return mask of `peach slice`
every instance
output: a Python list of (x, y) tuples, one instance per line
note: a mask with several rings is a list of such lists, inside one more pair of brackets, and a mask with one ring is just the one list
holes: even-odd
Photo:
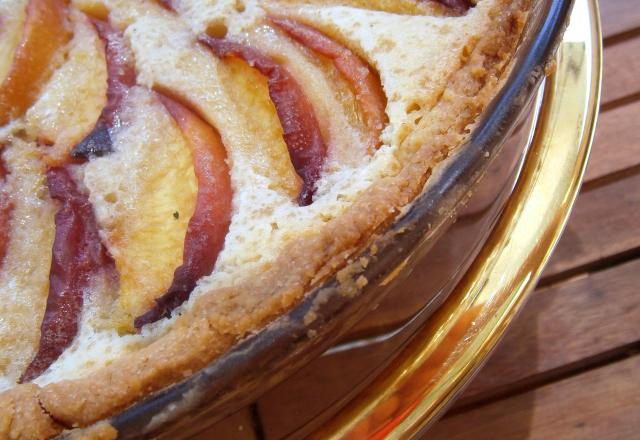
[(26, 8), (28, 0), (14, 0), (10, 2), (6, 1), (0, 1), (0, 85), (8, 73), (12, 65), (15, 52), (19, 45), (22, 37), (26, 18)]
[(285, 68), (257, 50), (242, 44), (223, 39), (214, 38), (207, 35), (201, 35), (198, 40), (211, 50), (219, 58), (236, 57), (244, 60), (268, 79), (269, 94), (276, 108), (283, 131), (283, 136), (288, 148), (292, 164), (303, 181), (303, 186), (297, 202), (302, 206), (310, 205), (327, 153), (327, 148), (322, 136), (313, 108), (299, 85)]
[(175, 270), (172, 285), (164, 295), (157, 299), (153, 308), (135, 320), (135, 327), (139, 329), (144, 325), (169, 316), (173, 310), (187, 300), (199, 279), (212, 273), (218, 255), (223, 247), (231, 219), (232, 191), (228, 166), (226, 162), (227, 154), (219, 135), (214, 129), (193, 112), (178, 102), (163, 95), (157, 94), (161, 101), (177, 123), (191, 147), (194, 161), (195, 172), (198, 182), (198, 191), (195, 210), (190, 220), (185, 238), (183, 254), (183, 264)]
[(333, 40), (323, 33), (311, 27), (291, 19), (273, 17), (270, 21), (292, 38), (308, 48), (332, 60), (336, 68), (352, 85), (357, 100), (365, 116), (370, 135), (369, 145), (372, 151), (380, 145), (380, 135), (388, 120), (385, 110), (386, 106), (386, 99), (379, 78), (366, 62), (347, 48)]
[[(234, 153), (249, 162), (251, 169), (259, 175), (263, 175), (271, 182), (272, 188), (277, 189), (292, 199), (299, 196), (302, 185), (302, 181), (293, 166), (283, 134), (277, 111), (270, 97), (267, 79), (259, 72), (251, 67), (240, 58), (230, 58), (219, 64), (218, 71), (221, 85), (228, 94), (230, 99), (234, 104), (234, 112), (238, 117), (230, 118), (230, 122), (224, 125), (224, 130), (240, 133), (248, 139), (243, 142), (231, 142), (227, 145), (229, 156), (233, 157)], [(191, 108), (197, 108), (195, 103), (189, 103)]]
[(54, 219), (57, 208), (54, 201), (47, 196), (46, 181), (46, 169), (40, 158), (41, 154), (40, 149), (35, 144), (15, 138), (3, 146), (2, 157), (7, 173), (0, 187), (4, 187), (5, 194), (9, 195), (12, 207), (7, 234), (9, 240), (5, 244), (5, 257), (0, 267), (0, 315), (4, 317), (0, 321), (0, 374), (13, 381), (17, 381), (34, 356), (40, 339), (40, 328), (46, 305), (48, 291), (52, 249), (55, 233), (55, 224)]
[(196, 204), (198, 189), (191, 149), (177, 124), (156, 96), (146, 88), (136, 86), (130, 90), (120, 112), (123, 125), (112, 130), (114, 151), (101, 157), (94, 157), (84, 166), (84, 184), (88, 189), (104, 241), (115, 262), (119, 277), (118, 299), (112, 317), (116, 329), (121, 332), (133, 331), (134, 318), (152, 307), (155, 299), (163, 295), (172, 284), (174, 270), (183, 263), (183, 248), (189, 220), (193, 214)]
[(104, 45), (90, 19), (82, 12), (71, 10), (69, 16), (73, 26), (73, 38), (68, 45), (66, 61), (53, 74), (37, 101), (30, 107), (25, 116), (26, 128), (31, 138), (38, 139), (44, 153), (46, 163), (50, 166), (59, 166), (69, 161), (71, 149), (91, 132), (107, 102), (107, 71)]
[(71, 154), (75, 157), (87, 157), (91, 155), (99, 156), (112, 151), (112, 142), (109, 130), (120, 121), (118, 114), (128, 90), (135, 85), (136, 79), (132, 61), (133, 56), (125, 43), (121, 33), (110, 26), (108, 22), (93, 19), (93, 23), (105, 45), (105, 49), (107, 64), (107, 104), (100, 115), (94, 129), (79, 143), (74, 148)]
[(29, 107), (37, 98), (43, 86), (53, 71), (54, 61), (59, 49), (65, 45), (71, 36), (66, 19), (66, 6), (62, 0), (29, 0), (27, 5), (23, 36), (14, 54), (12, 64), (6, 77), (0, 85), (0, 125), (5, 125), (11, 120), (24, 114)]
[(105, 271), (114, 272), (113, 263), (101, 241), (93, 209), (86, 195), (80, 192), (75, 182), (66, 168), (51, 168), (47, 173), (47, 182), (50, 196), (62, 204), (55, 216), (55, 235), (50, 273), (50, 283), (46, 309), (41, 327), (41, 338), (37, 353), (21, 377), (20, 382), (30, 381), (42, 374), (62, 353), (72, 342), (77, 333), (84, 298), (97, 276)]

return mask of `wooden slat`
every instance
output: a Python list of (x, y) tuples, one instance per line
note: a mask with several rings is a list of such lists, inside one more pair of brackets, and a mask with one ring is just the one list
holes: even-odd
[(598, 261), (615, 256), (640, 247), (640, 189), (640, 174), (635, 174), (582, 192), (574, 206), (573, 212), (566, 229), (542, 277), (554, 277), (563, 272), (574, 271)]
[(585, 183), (604, 176), (640, 165), (640, 100), (618, 108), (601, 113), (591, 156), (585, 177)]
[(435, 425), (428, 435), (429, 440), (484, 439), (517, 440), (552, 439), (578, 439), (585, 440), (592, 439), (605, 440), (638, 438), (640, 430), (640, 394), (636, 385), (640, 382), (640, 355), (551, 384), (529, 392), (445, 418)]
[(640, 27), (640, 0), (599, 0), (603, 32), (605, 38), (607, 38)]
[[(636, 55), (640, 53), (640, 33), (638, 37), (623, 41), (606, 47), (604, 51), (602, 102), (605, 105), (628, 96), (634, 95), (640, 92), (640, 61), (640, 57)], [(621, 3), (625, 1), (616, 0)], [(640, 12), (640, 5), (638, 9)]]
[(555, 370), (571, 364), (573, 369), (579, 367), (582, 361), (605, 352), (640, 341), (640, 296), (636, 294), (640, 282), (640, 260), (635, 260), (600, 272), (566, 281), (558, 285), (536, 291), (522, 313), (517, 319), (488, 363), (470, 385), (458, 403), (459, 406), (504, 392), (519, 382), (527, 380), (529, 384)]

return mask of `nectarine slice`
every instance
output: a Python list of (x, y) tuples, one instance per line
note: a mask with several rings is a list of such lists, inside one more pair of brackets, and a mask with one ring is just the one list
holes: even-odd
[(45, 161), (50, 166), (60, 166), (69, 161), (71, 149), (92, 131), (107, 101), (107, 72), (104, 45), (95, 27), (84, 13), (72, 9), (69, 15), (73, 25), (73, 38), (68, 45), (67, 56), (63, 65), (55, 71), (37, 101), (30, 107), (25, 116), (26, 128), (33, 138), (37, 138), (45, 155)]
[(211, 49), (214, 54), (220, 58), (237, 57), (244, 60), (268, 79), (269, 94), (276, 108), (283, 131), (283, 136), (288, 148), (292, 164), (303, 181), (303, 186), (297, 202), (302, 206), (310, 205), (327, 153), (327, 148), (322, 136), (313, 108), (299, 85), (285, 68), (257, 50), (239, 43), (211, 37), (207, 35), (201, 35), (198, 40)]
[(121, 33), (110, 26), (108, 22), (95, 19), (92, 21), (105, 45), (105, 50), (107, 65), (107, 104), (100, 115), (94, 129), (79, 143), (74, 148), (72, 154), (76, 157), (87, 157), (91, 155), (99, 156), (112, 151), (112, 142), (109, 130), (118, 122), (118, 114), (128, 90), (135, 85), (136, 79), (132, 61), (133, 56), (125, 43)]
[(0, 321), (0, 374), (16, 382), (35, 355), (40, 338), (40, 328), (46, 304), (49, 285), (49, 275), (51, 264), (51, 254), (55, 233), (54, 215), (57, 209), (54, 202), (46, 194), (46, 170), (40, 158), (40, 149), (31, 143), (16, 138), (2, 148), (2, 158), (7, 171), (6, 178), (0, 185), (9, 196), (12, 205), (7, 233), (9, 239), (5, 244), (5, 258), (0, 267), (0, 313), (3, 317)]
[(6, 77), (0, 85), (0, 126), (6, 124), (14, 118), (22, 116), (37, 97), (53, 70), (54, 60), (60, 49), (67, 43), (71, 35), (66, 18), (66, 6), (62, 0), (28, 0), (23, 36), (14, 54), (12, 64)]
[(105, 243), (115, 262), (119, 277), (118, 299), (112, 318), (119, 332), (133, 331), (134, 318), (152, 307), (155, 299), (163, 295), (172, 284), (174, 270), (183, 263), (183, 248), (189, 220), (195, 211), (198, 188), (191, 149), (181, 130), (154, 93), (143, 87), (137, 86), (130, 90), (120, 112), (122, 125), (112, 130), (114, 151), (101, 157), (93, 157), (84, 168), (84, 184), (88, 188)]
[(60, 167), (47, 170), (47, 181), (50, 197), (62, 204), (55, 216), (55, 235), (50, 273), (50, 283), (46, 309), (41, 327), (41, 336), (38, 350), (34, 358), (21, 377), (20, 382), (30, 381), (42, 374), (62, 353), (71, 343), (77, 334), (84, 298), (97, 276), (105, 271), (114, 271), (113, 263), (101, 241), (93, 209), (86, 195), (81, 192), (66, 168)]
[(7, 172), (5, 181), (0, 185), (10, 197), (12, 207), (8, 226), (5, 258), (0, 267), (0, 313), (3, 317), (0, 321), (0, 373), (12, 381), (17, 381), (33, 358), (39, 344), (42, 319), (45, 310), (49, 286), (49, 275), (51, 264), (51, 254), (55, 233), (54, 218), (57, 206), (46, 194), (46, 170), (40, 158), (40, 150), (33, 144), (16, 138), (2, 148), (2, 156)]
[(385, 110), (386, 106), (386, 99), (378, 77), (368, 64), (350, 50), (321, 32), (311, 27), (291, 19), (273, 17), (270, 21), (281, 29), (292, 38), (308, 48), (332, 60), (336, 68), (349, 82), (352, 86), (358, 103), (364, 113), (370, 136), (369, 144), (372, 151), (380, 145), (380, 135), (388, 120)]
[(234, 131), (248, 137), (246, 142), (231, 142), (228, 146), (230, 156), (237, 154), (249, 162), (250, 166), (257, 174), (267, 177), (272, 188), (277, 189), (292, 198), (297, 198), (302, 187), (302, 181), (293, 166), (287, 146), (283, 137), (283, 133), (276, 108), (269, 95), (268, 83), (266, 77), (239, 58), (230, 58), (219, 64), (218, 72), (221, 85), (234, 104), (234, 112), (238, 113), (238, 118), (233, 118), (222, 128)]
[(26, 18), (26, 8), (28, 0), (14, 0), (10, 2), (6, 1), (0, 1), (0, 85), (8, 73), (13, 62), (15, 52), (19, 45), (23, 35), (24, 26)]
[(144, 325), (169, 316), (172, 311), (188, 299), (198, 280), (204, 276), (211, 274), (218, 256), (223, 247), (231, 219), (232, 190), (228, 165), (226, 164), (227, 153), (218, 133), (195, 113), (176, 101), (161, 94), (157, 95), (177, 123), (192, 149), (195, 171), (198, 182), (198, 192), (195, 210), (190, 220), (185, 238), (183, 254), (183, 264), (175, 270), (172, 285), (164, 295), (157, 299), (153, 308), (135, 320), (135, 327), (140, 328)]

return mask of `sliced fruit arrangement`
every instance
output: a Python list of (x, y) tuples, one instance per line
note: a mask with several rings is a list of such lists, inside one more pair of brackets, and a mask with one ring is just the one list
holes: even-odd
[(277, 3), (284, 5), (292, 4), (296, 5), (300, 3), (311, 4), (350, 6), (370, 10), (375, 10), (407, 15), (457, 15), (465, 12), (471, 7), (475, 6), (475, 0), (305, 0), (301, 2), (298, 0), (276, 0)]
[[(13, 62), (0, 89), (2, 124), (26, 114), (49, 167), (46, 176), (49, 201), (57, 207), (48, 296), (37, 352), (19, 380), (30, 381), (42, 374), (69, 347), (80, 330), (83, 307), (100, 284), (118, 292), (111, 318), (112, 327), (127, 333), (168, 316), (188, 299), (200, 279), (212, 273), (231, 226), (233, 192), (227, 152), (219, 133), (190, 102), (164, 86), (152, 91), (137, 84), (134, 58), (121, 31), (111, 24), (105, 11), (90, 1), (87, 11), (100, 17), (87, 17), (61, 0), (27, 0), (24, 21), (24, 35), (14, 51)], [(314, 106), (319, 104), (306, 95), (303, 85), (287, 67), (284, 58), (269, 55), (251, 42), (202, 34), (197, 38), (198, 46), (207, 48), (221, 62), (220, 73), (227, 94), (246, 105), (239, 107), (254, 115), (247, 128), (265, 137), (266, 154), (276, 162), (301, 208), (312, 203), (329, 154), (328, 129), (321, 129)], [(350, 49), (310, 26), (283, 16), (273, 16), (262, 23), (302, 54), (318, 60), (309, 64), (328, 83), (335, 79), (325, 65), (336, 71), (349, 97), (339, 102), (353, 101), (355, 118), (344, 123), (349, 127), (363, 123), (369, 155), (380, 146), (382, 129), (388, 123), (385, 111), (386, 100), (376, 71)], [(72, 134), (61, 133), (59, 123), (73, 101), (85, 106), (85, 119)], [(0, 190), (0, 262), (7, 242), (11, 205)], [(31, 78), (37, 86), (22, 94), (16, 74), (37, 69), (40, 74)], [(88, 93), (69, 86), (76, 75), (91, 87)], [(65, 62), (51, 62), (71, 38), (72, 28), (74, 43), (68, 45)], [(173, 1), (159, 1), (166, 13), (175, 14)], [(40, 109), (57, 108), (59, 113), (48, 114)], [(344, 110), (337, 117), (351, 118)], [(43, 67), (45, 62), (62, 68)], [(0, 168), (0, 183), (6, 173)], [(90, 105), (81, 97), (91, 96)], [(32, 48), (41, 43), (46, 50)], [(55, 36), (42, 43), (56, 29)]]
[[(65, 164), (71, 161), (67, 147), (53, 145), (51, 149), (59, 151), (57, 155), (49, 155), (47, 162), (54, 167), (47, 171), (48, 196), (60, 203), (55, 219), (55, 234), (49, 278), (50, 282), (46, 308), (42, 322), (39, 345), (35, 355), (19, 381), (30, 381), (47, 369), (73, 341), (78, 332), (83, 304), (87, 296), (96, 291), (98, 285), (113, 274), (113, 261), (102, 243), (93, 207)], [(111, 148), (109, 130), (119, 123), (116, 114), (123, 96), (135, 77), (130, 58), (126, 58), (121, 35), (115, 31), (105, 22), (94, 20), (92, 24), (84, 17), (74, 11), (76, 39), (84, 40), (72, 45), (70, 58), (56, 74), (42, 98), (46, 104), (37, 103), (27, 119), (35, 128), (37, 138), (42, 140), (53, 133), (49, 142), (62, 144), (69, 140), (61, 136), (54, 124), (53, 130), (48, 132), (46, 123), (38, 124), (42, 119), (54, 119), (65, 116), (52, 115), (44, 111), (39, 121), (38, 112), (40, 106), (57, 108), (59, 113), (63, 108), (65, 100), (72, 100), (76, 91), (82, 95), (83, 90), (68, 85), (73, 81), (100, 71), (101, 62), (105, 62), (105, 51), (108, 72), (105, 105), (94, 130), (88, 135), (89, 141), (83, 141), (80, 145), (89, 145), (91, 153), (99, 154)], [(92, 58), (89, 62), (73, 64), (76, 59), (85, 57), (87, 47)], [(103, 54), (99, 52), (102, 43), (95, 42), (96, 28), (104, 42)], [(76, 77), (65, 75), (67, 68), (80, 70)], [(55, 104), (47, 106), (45, 101), (54, 99)], [(28, 7), (26, 25), (28, 29), (30, 12)], [(67, 20), (65, 7), (61, 20)], [(47, 24), (36, 22), (33, 26), (40, 27)], [(100, 75), (96, 77), (99, 91)], [(37, 35), (39, 28), (32, 31)], [(92, 90), (94, 97), (97, 90)]]
[(309, 26), (288, 18), (273, 17), (270, 21), (297, 41), (315, 52), (331, 59), (337, 69), (352, 85), (357, 101), (365, 116), (367, 126), (369, 130), (369, 145), (371, 152), (381, 145), (380, 134), (388, 121), (385, 111), (386, 99), (379, 80), (373, 70), (359, 57), (350, 50), (324, 34)]
[[(217, 57), (224, 58), (235, 57), (243, 60), (267, 78), (270, 97), (277, 111), (284, 138), (287, 145), (292, 163), (303, 181), (303, 186), (297, 202), (302, 206), (310, 205), (328, 153), (327, 144), (323, 136), (312, 104), (294, 77), (285, 66), (250, 45), (202, 34), (198, 40), (211, 49)], [(368, 134), (369, 151), (373, 152), (381, 143), (380, 135), (387, 121), (385, 110), (386, 101), (380, 82), (375, 73), (364, 61), (350, 50), (322, 33), (311, 27), (288, 18), (274, 17), (269, 22), (284, 31), (287, 35), (319, 55), (330, 59), (337, 69), (350, 84), (357, 102), (365, 117)]]
[(312, 107), (300, 86), (284, 67), (255, 49), (237, 42), (201, 35), (198, 40), (211, 49), (216, 56), (223, 58), (232, 56), (241, 58), (268, 78), (269, 93), (277, 111), (283, 131), (283, 136), (287, 145), (293, 165), (303, 181), (303, 186), (297, 202), (302, 206), (310, 205), (316, 187), (316, 183), (320, 176), (322, 167), (327, 154), (327, 148), (322, 136)]
[(108, 22), (95, 19), (93, 23), (105, 45), (106, 60), (108, 73), (107, 80), (107, 104), (102, 111), (94, 128), (83, 140), (74, 147), (73, 152), (74, 157), (88, 157), (93, 154), (99, 156), (112, 151), (112, 143), (110, 131), (113, 127), (119, 125), (119, 114), (122, 104), (127, 92), (135, 83), (135, 71), (133, 65), (133, 57), (123, 40), (121, 33), (112, 28)]
[(60, 49), (69, 41), (71, 34), (66, 16), (67, 8), (63, 0), (29, 0), (26, 7), (26, 14), (22, 37), (13, 54), (12, 64), (5, 77), (0, 84), (0, 126), (7, 124), (11, 119), (21, 116), (37, 98), (42, 88), (59, 62), (55, 58), (60, 55)]

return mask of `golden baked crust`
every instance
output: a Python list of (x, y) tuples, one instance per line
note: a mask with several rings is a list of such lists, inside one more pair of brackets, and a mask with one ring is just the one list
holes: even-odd
[[(118, 357), (109, 364), (83, 377), (52, 382), (44, 385), (21, 384), (0, 394), (0, 433), (6, 438), (48, 438), (68, 428), (88, 426), (125, 408), (150, 393), (183, 379), (201, 369), (244, 337), (267, 324), (298, 303), (307, 291), (341, 269), (370, 239), (374, 232), (394, 219), (423, 189), (434, 167), (446, 158), (454, 148), (464, 143), (478, 118), (496, 93), (507, 71), (525, 23), (530, 0), (491, 0), (487, 14), (492, 21), (479, 38), (470, 38), (459, 55), (459, 65), (447, 78), (436, 100), (428, 106), (419, 105), (414, 111), (414, 125), (398, 129), (396, 135), (400, 141), (399, 169), (396, 174), (384, 176), (371, 184), (339, 215), (328, 220), (321, 229), (293, 238), (281, 249), (269, 268), (233, 286), (212, 289), (198, 296), (166, 332), (147, 345)], [(305, 21), (305, 12), (290, 10), (291, 15)]]

